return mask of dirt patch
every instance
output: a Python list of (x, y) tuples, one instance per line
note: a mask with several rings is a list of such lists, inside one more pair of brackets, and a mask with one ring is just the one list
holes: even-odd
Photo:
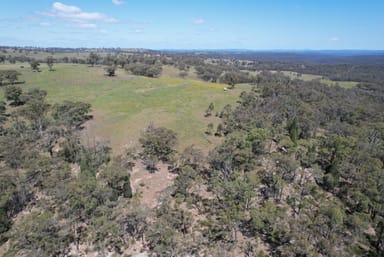
[(162, 192), (173, 184), (174, 179), (177, 175), (168, 172), (168, 165), (160, 162), (157, 166), (158, 170), (152, 173), (147, 170), (141, 161), (137, 161), (132, 171), (131, 176), (131, 184), (133, 192), (141, 195), (141, 203), (146, 206), (150, 208), (155, 208), (159, 203), (159, 198)]

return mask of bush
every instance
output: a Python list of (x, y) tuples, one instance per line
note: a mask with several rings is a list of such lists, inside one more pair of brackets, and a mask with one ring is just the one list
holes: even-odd
[(140, 63), (133, 63), (135, 64), (131, 64), (125, 68), (125, 69), (135, 75), (150, 77), (154, 78), (159, 76), (160, 75), (162, 71), (162, 67), (160, 64), (156, 64), (152, 65)]

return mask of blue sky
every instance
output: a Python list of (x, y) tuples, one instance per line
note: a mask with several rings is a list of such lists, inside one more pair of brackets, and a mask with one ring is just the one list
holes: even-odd
[(5, 0), (0, 4), (0, 45), (16, 46), (67, 47), (117, 47), (163, 49), (252, 49), (256, 50), (287, 49), (297, 50), (306, 49), (351, 49), (384, 50), (384, 0), (220, 0), (61, 0), (57, 1), (41, 0)]

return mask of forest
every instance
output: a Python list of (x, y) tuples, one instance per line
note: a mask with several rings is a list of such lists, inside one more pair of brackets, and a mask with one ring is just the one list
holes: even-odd
[[(125, 52), (121, 49), (106, 51), (80, 50), (74, 58), (68, 50), (4, 49), (0, 64), (0, 84), (4, 100), (0, 104), (0, 251), (3, 256), (260, 256), (341, 256), (384, 256), (384, 69), (382, 63), (325, 63), (227, 58), (220, 53), (210, 56), (193, 53), (138, 51)], [(144, 77), (154, 84), (171, 65), (179, 81), (193, 80), (197, 84), (208, 82), (222, 87), (219, 93), (247, 88), (238, 95), (235, 103), (227, 103), (220, 109), (214, 99), (198, 116), (206, 125), (198, 130), (214, 144), (207, 150), (195, 144), (180, 148), (179, 132), (158, 124), (148, 123), (136, 137), (137, 145), (117, 152), (107, 141), (83, 140), (87, 124), (96, 118), (91, 103), (78, 100), (48, 101), (49, 93), (43, 89), (27, 87), (29, 82), (24, 75), (26, 69), (31, 69), (36, 77), (44, 73), (59, 74), (61, 66), (69, 63), (91, 70), (101, 66), (106, 79), (119, 79), (123, 71), (131, 77)], [(133, 170), (141, 168), (151, 175), (162, 172), (163, 168), (173, 178), (171, 185), (159, 191), (154, 209), (142, 203), (143, 197), (133, 185)], [(305, 74), (319, 75), (333, 82), (327, 85), (319, 79), (302, 79)], [(355, 81), (357, 86), (347, 88), (337, 85), (336, 81)], [(295, 72), (300, 75), (290, 76), (285, 72)], [(41, 72), (45, 64), (50, 68)]]

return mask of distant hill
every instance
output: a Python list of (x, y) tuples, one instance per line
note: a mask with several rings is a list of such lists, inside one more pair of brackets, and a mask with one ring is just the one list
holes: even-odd
[(364, 64), (371, 63), (380, 64), (384, 63), (384, 50), (273, 50), (259, 51), (251, 50), (229, 49), (227, 50), (164, 50), (161, 52), (170, 53), (193, 53), (201, 56), (215, 58), (231, 58), (245, 60), (256, 60), (271, 61), (292, 62), (317, 63), (324, 64), (338, 64), (342, 63), (351, 64)]

